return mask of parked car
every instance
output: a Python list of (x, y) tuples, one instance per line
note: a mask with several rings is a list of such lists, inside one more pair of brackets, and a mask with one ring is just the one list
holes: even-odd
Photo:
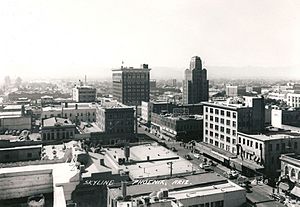
[(199, 167), (202, 169), (206, 170), (207, 171), (211, 170), (211, 166), (205, 163), (200, 163)]
[(250, 179), (244, 176), (240, 175), (237, 179), (237, 183), (242, 187), (246, 187), (250, 185), (252, 183), (248, 180)]
[(192, 157), (188, 154), (184, 156), (186, 157), (185, 158), (188, 160), (192, 160)]
[(174, 152), (175, 152), (179, 151), (174, 147), (173, 147), (170, 149)]
[(238, 178), (239, 174), (236, 170), (230, 170), (232, 171), (225, 172), (226, 176), (230, 179), (234, 179)]
[(212, 166), (216, 166), (218, 164), (216, 163), (211, 160), (209, 160), (208, 163), (208, 165)]
[(200, 157), (200, 154), (195, 153), (193, 154), (195, 158), (200, 159), (201, 155)]

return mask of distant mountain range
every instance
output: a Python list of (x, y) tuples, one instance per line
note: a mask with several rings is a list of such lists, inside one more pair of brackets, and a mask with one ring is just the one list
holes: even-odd
[[(208, 73), (208, 79), (212, 80), (215, 79), (248, 79), (291, 80), (300, 80), (300, 67), (265, 67), (249, 66), (245, 67), (213, 66), (206, 66)], [(52, 79), (64, 79), (77, 80), (79, 79), (84, 80), (84, 76), (87, 75), (88, 80), (111, 80), (112, 74), (111, 68), (104, 68), (92, 67), (82, 68), (78, 67), (75, 69), (67, 69), (63, 72), (59, 74), (45, 71), (48, 74), (40, 73), (29, 73), (17, 74), (24, 80), (39, 79), (43, 79), (47, 80)], [(172, 79), (183, 80), (184, 76), (184, 70), (187, 68), (173, 67), (150, 66), (152, 68), (151, 73), (151, 79), (163, 80)], [(2, 78), (0, 74), (0, 83), (4, 81), (4, 75)], [(10, 74), (12, 78), (16, 74), (11, 74)]]
[[(232, 79), (238, 78), (239, 79), (254, 79), (258, 78), (263, 79), (291, 79), (300, 80), (300, 67), (296, 68), (297, 67), (256, 67), (252, 66), (244, 67), (233, 67), (211, 66), (207, 66), (206, 68), (208, 72), (208, 79), (217, 79), (221, 78)], [(168, 79), (172, 78), (179, 79), (184, 79), (184, 70), (187, 68), (182, 68), (160, 67), (152, 67), (151, 74), (151, 79)]]

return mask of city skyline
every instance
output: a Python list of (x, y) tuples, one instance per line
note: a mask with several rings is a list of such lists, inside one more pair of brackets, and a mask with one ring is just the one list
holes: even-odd
[(211, 79), (214, 74), (225, 68), (224, 74), (230, 78), (244, 76), (244, 68), (258, 68), (253, 71), (250, 69), (246, 72), (251, 76), (258, 76), (261, 71), (263, 76), (300, 78), (299, 66), (300, 42), (298, 38), (300, 31), (298, 23), (300, 18), (299, 12), (300, 3), (296, 1), (236, 1), (232, 0), (224, 2), (210, 1), (191, 1), (187, 2), (179, 1), (109, 1), (94, 1), (90, 0), (85, 2), (73, 1), (18, 1), (0, 2), (1, 17), (0, 24), (4, 32), (0, 36), (0, 44), (4, 46), (0, 47), (0, 66), (2, 71), (1, 80), (7, 75), (27, 78), (56, 77), (75, 77), (84, 76), (109, 78), (112, 73), (106, 74), (113, 68), (119, 68), (123, 60), (126, 66), (136, 67), (143, 63), (149, 64), (152, 69), (153, 79), (163, 74), (167, 74), (171, 68), (175, 78), (183, 78), (183, 71), (188, 68), (190, 57), (197, 55), (204, 59), (204, 65), (212, 75), (207, 77)]

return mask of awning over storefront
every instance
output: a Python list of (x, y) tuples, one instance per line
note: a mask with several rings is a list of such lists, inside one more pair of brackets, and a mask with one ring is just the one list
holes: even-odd
[(258, 164), (253, 162), (249, 162), (245, 160), (243, 160), (242, 163), (243, 166), (256, 171), (256, 170), (263, 169), (264, 169), (264, 166), (260, 165), (258, 165)]
[(215, 157), (216, 158), (222, 162), (224, 162), (224, 159), (229, 160), (229, 158), (228, 157), (217, 152), (213, 150), (211, 150), (211, 156)]
[(296, 185), (291, 191), (291, 194), (295, 195), (296, 197), (300, 198), (300, 187)]

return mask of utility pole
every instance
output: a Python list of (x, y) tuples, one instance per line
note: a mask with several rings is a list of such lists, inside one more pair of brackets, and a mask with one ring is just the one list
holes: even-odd
[(135, 108), (135, 136), (137, 139), (138, 135), (137, 137), (138, 133), (138, 111), (137, 113), (138, 109), (138, 105), (136, 105)]
[(173, 166), (173, 162), (167, 162), (168, 165), (170, 165), (170, 177), (172, 177)]

